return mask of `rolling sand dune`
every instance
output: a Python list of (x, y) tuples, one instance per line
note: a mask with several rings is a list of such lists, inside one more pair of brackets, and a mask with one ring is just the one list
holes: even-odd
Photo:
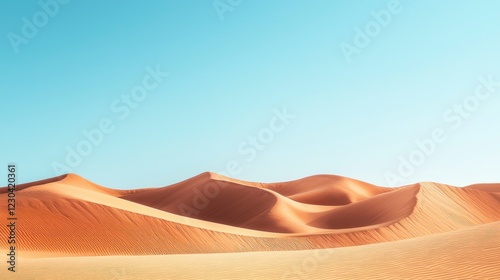
[[(290, 233), (314, 233), (323, 232), (322, 229), (348, 229), (392, 223), (411, 213), (416, 201), (415, 196), (416, 192), (409, 190), (397, 190), (393, 192), (365, 183), (335, 176), (315, 176), (293, 182), (274, 184), (265, 184), (246, 182), (232, 179), (211, 173), (204, 173), (196, 177), (172, 186), (156, 189), (151, 189), (122, 196), (121, 198), (179, 215), (192, 211), (194, 218), (233, 226), (271, 232)], [(376, 198), (373, 202), (359, 202), (384, 192), (388, 193)], [(361, 216), (361, 212), (372, 207), (381, 208)], [(344, 191), (338, 181), (347, 183)], [(379, 203), (391, 199), (394, 203)], [(290, 191), (285, 190), (290, 184)], [(300, 193), (300, 185), (304, 191)]]
[(478, 184), (472, 185), (465, 187), (465, 188), (483, 191), (493, 193), (500, 193), (500, 184), (495, 184), (489, 183), (491, 184)]
[(492, 196), (496, 197), (499, 202), (500, 200), (500, 184), (477, 184), (475, 185), (468, 186), (465, 188), (470, 189), (477, 190), (490, 193)]
[(332, 175), (317, 175), (290, 182), (267, 184), (260, 184), (261, 187), (274, 191), (282, 195), (298, 202), (320, 205), (345, 205), (363, 200), (384, 192), (390, 191), (390, 188), (384, 188), (380, 187), (356, 180), (344, 177)]
[(54, 275), (58, 275), (62, 279), (182, 279), (317, 279), (337, 279), (341, 280), (356, 279), (371, 279), (375, 280), (392, 279), (447, 279), (452, 280), (461, 279), (494, 280), (500, 279), (499, 261), (500, 257), (500, 221), (475, 227), (439, 234), (399, 241), (344, 248), (278, 252), (257, 252), (214, 254), (142, 256), (80, 257), (25, 259), (22, 264), (27, 268), (10, 279), (31, 279), (52, 280)]
[[(130, 256), (106, 258), (111, 264), (96, 265), (103, 269), (107, 265), (114, 264), (123, 258), (129, 262), (143, 261), (140, 256), (177, 254), (192, 254), (193, 260), (208, 263), (218, 260), (228, 264), (217, 264), (230, 272), (233, 265), (237, 271), (247, 271), (246, 275), (256, 275), (249, 272), (253, 266), (238, 266), (235, 260), (258, 262), (267, 258), (278, 267), (291, 264), (295, 258), (306, 257), (312, 250), (334, 248), (333, 252), (351, 261), (328, 260), (326, 266), (314, 274), (316, 279), (326, 279), (322, 273), (332, 273), (333, 266), (348, 269), (349, 276), (335, 270), (339, 279), (351, 279), (355, 273), (353, 263), (365, 262), (370, 267), (392, 253), (401, 269), (407, 265), (403, 261), (410, 259), (425, 265), (425, 255), (421, 250), (430, 250), (437, 255), (427, 263), (433, 270), (445, 272), (459, 259), (451, 256), (443, 260), (444, 249), (464, 256), (474, 254), (473, 247), (463, 245), (475, 234), (490, 234), (491, 240), (497, 240), (500, 217), (500, 184), (481, 184), (460, 188), (429, 182), (395, 188), (383, 188), (352, 179), (330, 175), (317, 175), (294, 181), (268, 184), (242, 181), (207, 172), (168, 187), (127, 190), (118, 190), (102, 187), (73, 174), (17, 186), (17, 225), (18, 252), (33, 274), (45, 264), (55, 265), (59, 262), (75, 261), (76, 271), (104, 256)], [(180, 264), (173, 271), (196, 278), (197, 271), (185, 272), (188, 256), (182, 258), (163, 256), (152, 259), (152, 263), (166, 261)], [(488, 251), (488, 262), (498, 262), (500, 242), (483, 240), (476, 245)], [(0, 188), (0, 209), (7, 209), (7, 188)], [(262, 277), (276, 280), (272, 267), (268, 267)], [(477, 271), (480, 264), (468, 261), (469, 269), (462, 271)], [(6, 238), (1, 238), (0, 243), (2, 250), (7, 248)], [(7, 227), (0, 227), (0, 236), (7, 236)], [(0, 211), (0, 219), (6, 220), (6, 211)], [(492, 276), (500, 269), (487, 268)], [(215, 274), (208, 272), (212, 279), (217, 279)], [(77, 258), (83, 256), (97, 256), (90, 258)], [(274, 256), (282, 259), (273, 262)], [(397, 269), (392, 278), (397, 279)], [(268, 251), (291, 251), (286, 253)], [(207, 253), (227, 253), (213, 255)]]

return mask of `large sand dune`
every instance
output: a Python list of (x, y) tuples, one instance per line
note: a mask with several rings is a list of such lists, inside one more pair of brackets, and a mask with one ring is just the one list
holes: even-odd
[(53, 280), (56, 274), (62, 279), (84, 280), (91, 279), (128, 279), (132, 280), (147, 279), (279, 279), (287, 280), (318, 279), (336, 279), (340, 280), (357, 279), (371, 279), (375, 280), (394, 279), (429, 279), (452, 280), (461, 279), (494, 280), (500, 279), (499, 261), (500, 257), (500, 221), (471, 228), (399, 241), (344, 248), (296, 251), (258, 252), (213, 254), (137, 256), (81, 257), (27, 259), (22, 262), (25, 269), (10, 279), (22, 279)]
[[(498, 239), (498, 222), (500, 218), (500, 184), (481, 184), (460, 188), (429, 182), (395, 188), (384, 188), (352, 179), (330, 175), (317, 175), (294, 181), (268, 184), (242, 181), (207, 172), (168, 187), (127, 190), (108, 189), (73, 174), (17, 186), (18, 248), (19, 257), (41, 259), (26, 261), (24, 265), (39, 269), (46, 262), (55, 263), (73, 259), (82, 264), (93, 259), (77, 259), (82, 256), (124, 256), (133, 262), (142, 255), (194, 254), (193, 259), (205, 262), (214, 257), (230, 264), (236, 259), (255, 262), (256, 254), (286, 254), (282, 253), (256, 253), (266, 251), (290, 251), (291, 255), (306, 256), (310, 250), (335, 248), (334, 253), (354, 257), (357, 251), (369, 267), (378, 258), (385, 258), (383, 251), (400, 250), (399, 254), (415, 254), (414, 259), (423, 262), (424, 255), (419, 253), (418, 246), (446, 249), (438, 240), (452, 241), (456, 248), (447, 248), (458, 254), (472, 254), (470, 246), (461, 251), (464, 239), (488, 231), (493, 241), (484, 240), (480, 244), (497, 258), (498, 269), (488, 268), (493, 273), (499, 273), (498, 255), (500, 242), (492, 242)], [(0, 187), (0, 209), (7, 209), (7, 189)], [(442, 268), (450, 267), (455, 260), (450, 257), (443, 263)], [(343, 263), (329, 260), (332, 265), (350, 267), (353, 263)], [(1, 238), (0, 243), (2, 250), (7, 248), (7, 238)], [(0, 227), (0, 236), (7, 236), (7, 227)], [(0, 219), (6, 220), (6, 211), (0, 211)], [(108, 260), (112, 263), (120, 259), (114, 257)], [(206, 255), (210, 253), (231, 253), (219, 255)], [(274, 278), (274, 271), (265, 277)], [(248, 265), (240, 270), (250, 269)]]

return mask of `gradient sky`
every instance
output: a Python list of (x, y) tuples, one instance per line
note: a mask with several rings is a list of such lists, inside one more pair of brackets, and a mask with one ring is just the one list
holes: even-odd
[[(109, 188), (132, 188), (168, 185), (205, 171), (226, 172), (228, 165), (239, 164), (234, 177), (246, 180), (266, 182), (290, 180), (316, 174), (338, 174), (380, 185), (391, 185), (386, 178), (388, 172), (400, 176), (401, 157), (408, 159), (418, 148), (414, 141), (432, 137), (434, 129), (441, 129), (446, 138), (395, 186), (421, 181), (436, 181), (461, 186), (478, 182), (500, 182), (500, 86), (491, 86), (491, 95), (475, 104), (473, 95), (481, 84), (478, 77), (500, 81), (500, 1), (401, 1), (397, 12), (369, 37), (370, 41), (347, 60), (340, 46), (343, 42), (355, 46), (356, 29), (373, 28), (374, 12), (387, 11), (392, 1), (243, 1), (238, 5), (237, 1), (215, 1), (219, 8), (230, 7), (220, 18), (212, 1), (71, 1), (58, 7), (32, 37), (13, 48), (12, 36), (23, 36), (24, 17), (29, 22), (44, 20), (40, 2), (7, 0), (0, 3), (0, 44), (1, 104), (1, 164), (17, 163), (20, 183), (60, 175), (53, 163), (66, 164), (67, 147), (74, 149), (86, 139), (82, 131), (96, 129), (104, 118), (110, 119), (115, 127), (70, 171)], [(148, 74), (147, 67), (157, 67), (170, 74), (123, 119), (111, 109), (113, 103), (122, 105), (121, 97), (130, 93)], [(295, 117), (258, 150), (248, 142), (248, 137), (268, 132), (276, 111), (284, 109)], [(454, 106), (465, 102), (476, 107), (465, 117), (454, 111)], [(237, 151), (239, 147), (256, 151), (254, 156)], [(479, 92), (484, 96), (488, 92), (483, 85)]]

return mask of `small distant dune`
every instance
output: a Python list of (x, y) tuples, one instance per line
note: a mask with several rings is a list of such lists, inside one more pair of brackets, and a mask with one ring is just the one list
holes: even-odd
[(465, 188), (483, 191), (493, 193), (500, 193), (500, 184), (492, 183), (488, 183), (490, 184), (476, 184), (465, 187)]
[(500, 184), (492, 183), (488, 183), (490, 184), (476, 184), (465, 187), (467, 189), (476, 190), (490, 193), (492, 196), (496, 197), (499, 202), (500, 200)]
[[(60, 181), (67, 177), (68, 175), (69, 174), (65, 174), (60, 176), (59, 176), (42, 180), (40, 180), (23, 184), (20, 184), (16, 185), (16, 191), (18, 191), (34, 186), (42, 185)], [(2, 194), (7, 193), (8, 189), (8, 187), (6, 186), (0, 188), (0, 194)]]
[(378, 194), (390, 191), (390, 188), (383, 188), (353, 179), (340, 176), (330, 175), (317, 175), (304, 178), (299, 180), (288, 182), (268, 184), (261, 184), (262, 187), (276, 192), (282, 195), (298, 202), (310, 204), (334, 206), (345, 205), (366, 199)]

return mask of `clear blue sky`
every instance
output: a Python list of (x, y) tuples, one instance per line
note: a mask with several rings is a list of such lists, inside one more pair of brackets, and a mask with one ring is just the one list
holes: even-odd
[[(205, 171), (228, 172), (240, 179), (268, 182), (291, 180), (315, 174), (338, 174), (381, 185), (401, 185), (421, 181), (437, 181), (461, 186), (477, 182), (500, 182), (500, 85), (500, 22), (498, 1), (375, 1), (172, 1), (70, 1), (66, 4), (50, 1), (9, 1), (0, 2), (0, 54), (1, 130), (0, 145), (2, 166), (14, 161), (18, 166), (20, 183), (66, 173), (59, 166), (67, 166), (68, 149), (86, 148), (84, 130), (93, 131), (103, 121), (113, 129), (97, 142), (71, 171), (103, 185), (116, 188), (131, 188), (168, 185)], [(154, 85), (140, 102), (125, 103), (121, 98), (139, 90), (145, 78)], [(432, 137), (435, 129), (441, 129), (440, 143), (429, 144), (419, 152), (415, 140)], [(153, 80), (150, 73), (157, 67), (170, 75)], [(294, 117), (284, 122), (275, 115), (284, 109)], [(400, 176), (402, 180), (389, 182), (387, 173)], [(487, 87), (478, 78), (493, 79)], [(467, 103), (462, 110), (454, 105)], [(258, 136), (253, 143), (247, 137)]]

